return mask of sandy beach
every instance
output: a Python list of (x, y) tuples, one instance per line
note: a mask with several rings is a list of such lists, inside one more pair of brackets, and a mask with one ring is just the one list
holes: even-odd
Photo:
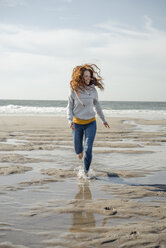
[(71, 248), (114, 247), (119, 248), (166, 247), (166, 168), (166, 120), (151, 120), (123, 118), (107, 118), (111, 128), (107, 130), (97, 118), (97, 133), (94, 145), (92, 162), (89, 179), (80, 178), (83, 162), (78, 160), (74, 153), (71, 132), (65, 117), (41, 116), (0, 116), (0, 123), (0, 243), (0, 247), (7, 248), (51, 248), (55, 247), (62, 248), (66, 247)]

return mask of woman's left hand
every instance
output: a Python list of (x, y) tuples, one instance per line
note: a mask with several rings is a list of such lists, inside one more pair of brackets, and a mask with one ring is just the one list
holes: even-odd
[(109, 124), (106, 122), (103, 123), (106, 128), (110, 128)]

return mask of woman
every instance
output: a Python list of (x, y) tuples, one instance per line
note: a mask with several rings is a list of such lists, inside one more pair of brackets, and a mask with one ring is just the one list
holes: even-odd
[[(94, 108), (101, 119), (105, 127), (109, 129), (109, 126), (105, 119), (103, 112), (98, 101), (98, 95), (97, 91), (95, 87), (99, 87), (102, 91), (104, 89), (101, 77), (97, 71), (101, 72), (96, 65), (92, 64), (83, 64), (85, 65), (74, 67), (72, 75), (72, 79), (70, 82), (70, 87), (71, 89), (68, 101), (67, 112), (67, 117), (69, 122), (70, 128), (72, 128), (73, 137), (74, 143), (74, 148), (77, 155), (79, 159), (82, 159), (84, 151), (84, 170), (85, 176), (88, 176), (88, 173), (92, 159), (92, 151), (93, 143), (95, 138), (96, 130), (96, 121)], [(83, 149), (83, 139), (85, 136), (84, 145)]]

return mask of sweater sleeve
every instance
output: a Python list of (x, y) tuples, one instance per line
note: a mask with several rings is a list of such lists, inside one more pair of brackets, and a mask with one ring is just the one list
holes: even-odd
[(98, 115), (104, 124), (105, 121), (106, 122), (104, 114), (101, 108), (100, 104), (98, 100), (98, 95), (97, 90), (95, 90), (96, 92), (94, 100), (94, 106), (96, 111)]
[(73, 113), (74, 101), (72, 93), (72, 90), (71, 90), (68, 98), (67, 113), (67, 117), (69, 124), (71, 124), (73, 119)]

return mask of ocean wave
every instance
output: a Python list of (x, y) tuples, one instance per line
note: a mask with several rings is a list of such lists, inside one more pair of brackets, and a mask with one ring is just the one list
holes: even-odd
[[(47, 107), (27, 106), (23, 106), (10, 104), (5, 106), (0, 106), (0, 115), (48, 115), (61, 116), (65, 116), (66, 114), (67, 108), (58, 106), (59, 107)], [(103, 111), (106, 117), (128, 117), (135, 118), (156, 119), (166, 119), (166, 110), (148, 110), (144, 109), (140, 110), (135, 109), (127, 110), (122, 110), (104, 109), (103, 107)]]
[(26, 115), (30, 114), (31, 115), (37, 114), (41, 115), (45, 114), (47, 115), (51, 114), (56, 115), (65, 115), (66, 113), (66, 108), (64, 107), (45, 107), (25, 106), (15, 105), (9, 104), (11, 105), (1, 106), (0, 109), (0, 115), (16, 115), (14, 114)]

